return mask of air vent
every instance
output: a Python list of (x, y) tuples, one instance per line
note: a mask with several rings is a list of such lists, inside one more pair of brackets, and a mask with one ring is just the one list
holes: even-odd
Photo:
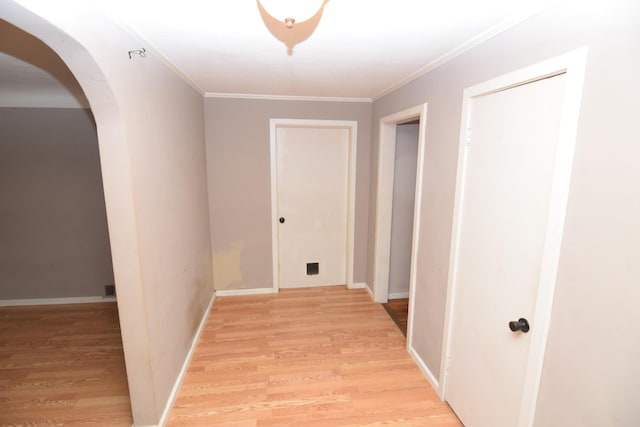
[(105, 285), (105, 296), (110, 297), (112, 297), (116, 295), (115, 290), (115, 285)]

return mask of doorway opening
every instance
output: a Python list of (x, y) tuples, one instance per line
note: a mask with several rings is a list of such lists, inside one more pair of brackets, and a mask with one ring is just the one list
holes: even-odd
[[(9, 43), (0, 43), (0, 64), (13, 85), (3, 85), (1, 122), (2, 144), (0, 186), (9, 203), (0, 203), (6, 217), (4, 223), (13, 232), (4, 234), (2, 246), (12, 251), (2, 262), (1, 305), (13, 305), (4, 315), (16, 316), (23, 331), (19, 336), (29, 336), (35, 347), (26, 352), (33, 358), (29, 367), (37, 371), (43, 385), (47, 378), (60, 378), (61, 365), (72, 373), (64, 388), (58, 386), (59, 381), (44, 391), (38, 386), (32, 390), (35, 396), (56, 400), (87, 379), (82, 372), (93, 372), (90, 379), (103, 387), (103, 394), (91, 396), (91, 390), (83, 398), (104, 397), (104, 389), (116, 396), (119, 420), (130, 423), (132, 418), (124, 359), (122, 337), (115, 297), (114, 278), (96, 122), (83, 91), (72, 72), (56, 52), (40, 39), (8, 21), (0, 20), (0, 32)], [(38, 401), (21, 395), (25, 417), (39, 416), (50, 420), (51, 409), (31, 403)], [(95, 417), (111, 410), (104, 405), (90, 413), (78, 409), (60, 416)], [(68, 334), (65, 349), (50, 350), (51, 341), (59, 340), (60, 330)], [(20, 338), (16, 334), (6, 344), (21, 352)], [(97, 356), (84, 360), (83, 352), (94, 352)], [(90, 334), (104, 339), (87, 340)], [(23, 381), (22, 377), (16, 376), (15, 381)], [(113, 295), (106, 293), (113, 287)]]
[[(421, 209), (422, 182), (424, 163), (424, 155), (427, 103), (381, 118), (380, 123), (380, 131), (378, 158), (377, 195), (375, 225), (373, 295), (375, 301), (384, 304), (391, 302), (386, 308), (392, 311), (401, 324), (406, 305), (406, 326), (407, 348), (411, 354), (413, 305), (415, 289), (416, 266)], [(406, 304), (401, 300), (407, 298)], [(410, 183), (408, 191), (406, 187)]]

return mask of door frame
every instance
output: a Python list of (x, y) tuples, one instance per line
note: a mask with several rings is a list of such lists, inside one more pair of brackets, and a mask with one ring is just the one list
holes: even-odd
[[(394, 182), (396, 135), (397, 125), (418, 119), (420, 123), (419, 127), (415, 199), (412, 242), (410, 284), (410, 301), (413, 293), (415, 278), (415, 267), (417, 259), (418, 241), (420, 223), (422, 184), (424, 165), (424, 152), (426, 129), (427, 105), (426, 103), (381, 118), (379, 122), (379, 137), (375, 221), (374, 250), (373, 279), (372, 289), (374, 302), (386, 303), (388, 299), (391, 241), (393, 186)], [(407, 335), (409, 338), (409, 326)]]
[(413, 346), (415, 301), (420, 229), (421, 220), (424, 167), (426, 136), (427, 114), (428, 107), (426, 103), (380, 118), (379, 125), (378, 170), (377, 175), (375, 228), (374, 245), (373, 288), (373, 298), (375, 302), (383, 303), (388, 301), (391, 238), (393, 187), (394, 183), (396, 136), (397, 125), (419, 119), (419, 128), (415, 194), (412, 239), (407, 333), (406, 348), (422, 372), (433, 387), (437, 388), (437, 380)]
[(293, 119), (270, 119), (270, 135), (271, 209), (272, 251), (273, 292), (278, 292), (280, 282), (279, 259), (279, 243), (277, 217), (278, 208), (277, 191), (277, 155), (276, 148), (277, 128), (281, 127), (310, 128), (320, 129), (325, 128), (349, 129), (348, 166), (347, 175), (348, 179), (347, 200), (346, 272), (345, 283), (348, 289), (353, 288), (354, 264), (355, 216), (356, 161), (357, 155), (357, 121), (339, 120)]
[[(378, 149), (378, 168), (376, 194), (376, 215), (374, 245), (373, 282), (373, 301), (380, 303), (386, 303), (389, 298), (389, 265), (391, 258), (391, 228), (393, 193), (393, 184), (395, 168), (396, 150), (396, 135), (397, 125), (418, 119), (420, 123), (418, 133), (418, 162), (416, 172), (416, 181), (415, 204), (413, 215), (413, 233), (411, 241), (411, 269), (409, 283), (409, 309), (411, 313), (411, 302), (415, 289), (415, 280), (418, 249), (418, 239), (420, 228), (420, 213), (422, 209), (422, 179), (424, 172), (424, 155), (427, 120), (427, 104), (423, 104), (380, 118)], [(407, 338), (409, 339), (410, 323), (407, 327)]]
[(519, 426), (529, 426), (533, 424), (550, 323), (569, 190), (587, 57), (587, 48), (583, 47), (565, 54), (465, 89), (463, 94), (462, 118), (460, 131), (456, 186), (451, 241), (442, 353), (443, 367), (440, 373), (440, 387), (437, 394), (446, 401), (446, 390), (450, 359), (453, 316), (456, 309), (456, 299), (458, 256), (464, 197), (467, 160), (467, 144), (470, 139), (470, 131), (473, 98), (493, 93), (561, 74), (566, 75), (562, 112), (550, 199), (549, 213), (541, 264), (538, 294), (534, 311), (535, 327), (531, 329), (531, 340), (520, 408)]

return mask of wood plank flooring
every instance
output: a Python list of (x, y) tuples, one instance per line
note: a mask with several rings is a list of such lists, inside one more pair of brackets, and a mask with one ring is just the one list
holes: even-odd
[(51, 426), (84, 425), (126, 427), (132, 426), (132, 419), (116, 303), (17, 307), (0, 307), (0, 426)]
[(171, 414), (168, 426), (306, 426), (356, 426), (385, 424), (407, 426), (460, 426), (459, 421), (446, 403), (440, 401), (405, 350), (405, 339), (381, 306), (372, 302), (364, 290), (347, 290), (343, 287), (280, 290), (278, 295), (269, 295), (217, 298), (206, 324)]
[(405, 337), (407, 333), (408, 317), (408, 299), (396, 299), (394, 300), (390, 300), (386, 303), (382, 304), (385, 309), (391, 318), (396, 324)]

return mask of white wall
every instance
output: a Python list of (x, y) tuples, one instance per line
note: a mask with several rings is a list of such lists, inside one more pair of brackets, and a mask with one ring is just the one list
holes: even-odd
[(199, 324), (212, 294), (212, 280), (205, 163), (203, 97), (178, 77), (151, 51), (143, 58), (129, 59), (127, 51), (142, 48), (141, 42), (84, 3), (44, 2), (25, 0), (28, 10), (12, 1), (3, 1), (0, 13), (6, 20), (43, 40), (61, 56), (82, 86), (96, 119), (115, 279), (119, 300), (119, 312), (134, 421), (136, 425), (153, 425), (159, 422)]
[(372, 177), (376, 177), (377, 123), (381, 117), (425, 102), (429, 104), (426, 135), (424, 187), (416, 295), (416, 325), (421, 325), (414, 332), (414, 347), (436, 377), (441, 369), (442, 337), (462, 96), (464, 88), (586, 45), (589, 53), (573, 173), (550, 332), (535, 423), (539, 426), (636, 426), (640, 421), (640, 408), (634, 400), (640, 385), (640, 343), (633, 325), (639, 324), (640, 278), (640, 193), (637, 189), (640, 171), (636, 164), (640, 154), (636, 125), (640, 103), (640, 3), (630, 0), (594, 1), (566, 0), (555, 7), (512, 28), (375, 102), (373, 122)]
[(408, 295), (410, 286), (411, 253), (412, 247), (414, 210), (415, 206), (415, 197), (419, 128), (419, 124), (402, 124), (396, 126), (396, 136), (391, 229), (391, 244), (389, 272), (389, 294), (391, 299), (399, 295)]

